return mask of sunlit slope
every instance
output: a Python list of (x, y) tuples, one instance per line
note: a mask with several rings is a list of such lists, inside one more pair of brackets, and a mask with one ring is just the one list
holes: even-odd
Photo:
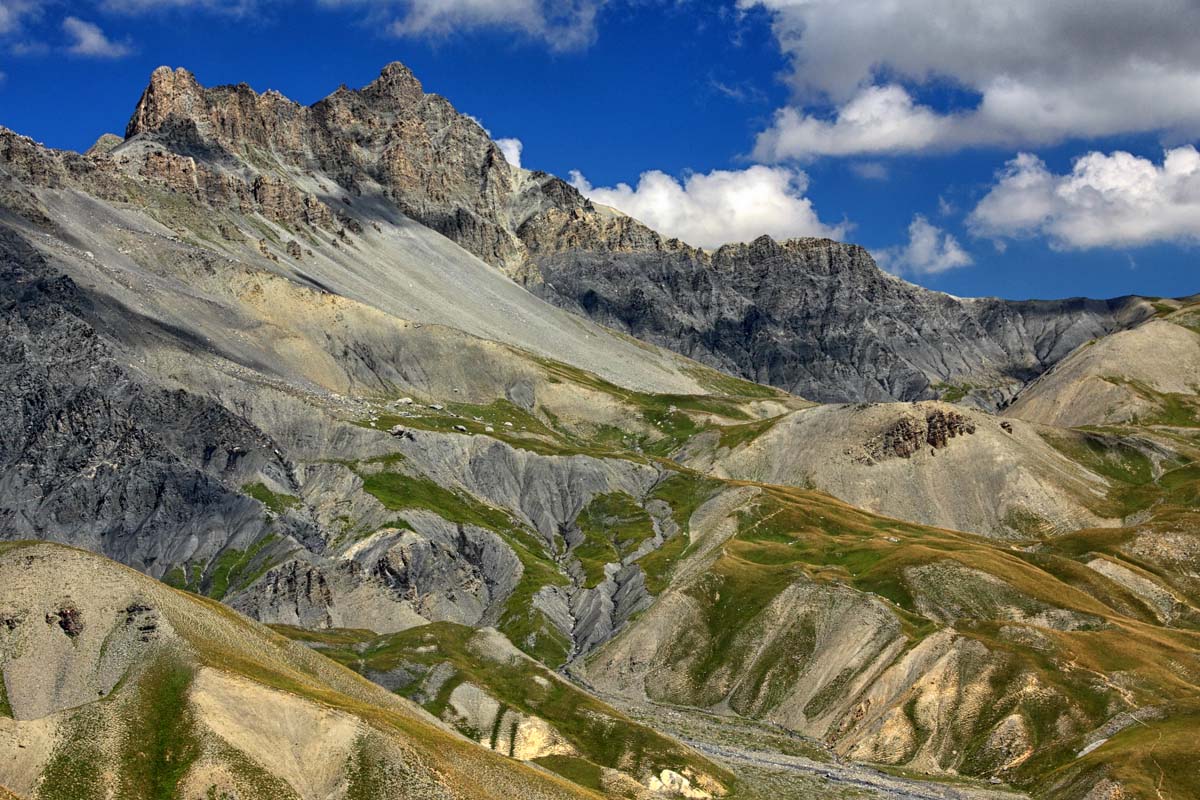
[[(1180, 737), (1200, 699), (1196, 608), (1181, 595), (1172, 627), (1161, 626), (1152, 601), (1092, 561), (1103, 556), (1060, 547), (1054, 539), (1013, 547), (953, 532), (900, 523), (864, 513), (812, 492), (747, 484), (717, 492), (691, 518), (692, 541), (673, 587), (654, 606), (582, 665), (581, 673), (602, 689), (665, 703), (724, 709), (779, 724), (828, 741), (845, 756), (921, 769), (997, 777), (1049, 797), (1082, 797), (1105, 777), (1142, 769), (1115, 734), (1140, 720)], [(1162, 752), (1176, 754), (1178, 770), (1166, 768), (1171, 797), (1188, 797), (1195, 790), (1185, 757), (1190, 745), (1179, 737)]]
[(684, 746), (628, 718), (514, 648), (503, 636), (490, 629), (477, 630), (449, 623), (439, 623), (381, 637), (365, 631), (311, 631), (280, 627), (280, 632), (313, 648), (415, 702), (468, 737), (509, 757), (533, 762), (611, 797), (637, 797), (666, 769), (683, 776), (699, 790), (719, 793), (731, 784), (730, 776)]
[(1049, 446), (1036, 426), (941, 402), (902, 404), (822, 405), (695, 439), (679, 456), (685, 463), (715, 476), (819, 489), (860, 508), (911, 521), (1009, 540), (1117, 523), (1100, 505), (1109, 487), (1108, 479)]
[(5, 690), (0, 710), (0, 784), (22, 797), (78, 800), (116, 796), (131, 798), (236, 796), (294, 798), (413, 796), (436, 798), (579, 797), (594, 796), (568, 782), (502, 758), (451, 732), (420, 710), (340, 666), (208, 600), (181, 593), (101, 557), (54, 545), (15, 543), (0, 548), (0, 662)]
[(1062, 427), (1091, 425), (1134, 424), (1159, 427), (1200, 428), (1200, 306), (1196, 303), (1162, 302), (1156, 318), (1133, 329), (1115, 333), (1082, 346), (1021, 393), (1006, 414), (1016, 417)]

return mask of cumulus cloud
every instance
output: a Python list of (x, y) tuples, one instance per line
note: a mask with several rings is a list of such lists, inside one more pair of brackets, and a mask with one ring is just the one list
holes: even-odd
[(636, 188), (624, 183), (608, 188), (593, 187), (577, 170), (571, 173), (571, 183), (584, 195), (597, 202), (617, 208), (664, 234), (700, 247), (713, 248), (729, 242), (748, 241), (766, 234), (778, 239), (809, 236), (840, 238), (845, 232), (846, 226), (829, 226), (821, 221), (810, 199), (805, 196), (809, 180), (804, 172), (787, 168), (756, 165), (740, 171), (715, 170), (706, 174), (693, 173), (680, 180), (657, 170), (642, 173)]
[(99, 26), (72, 16), (64, 18), (62, 25), (64, 32), (72, 39), (67, 49), (70, 53), (81, 56), (99, 58), (119, 58), (129, 54), (132, 48), (126, 43), (116, 42), (108, 38)]
[(1053, 174), (1042, 160), (1026, 152), (1011, 160), (998, 175), (996, 183), (967, 218), (973, 234), (1000, 239), (1046, 235), (1054, 246), (1071, 250), (1110, 246), (1138, 246), (1161, 242), (1200, 242), (1200, 152), (1191, 145), (1167, 150), (1161, 164), (1121, 151), (1111, 153), (1091, 152), (1077, 160), (1068, 174)]
[(502, 138), (495, 140), (495, 143), (502, 153), (508, 163), (516, 167), (521, 167), (521, 156), (523, 149), (523, 144), (521, 140), (516, 138)]
[[(1016, 145), (1050, 143), (1072, 138), (1143, 132), (1190, 138), (1200, 132), (1200, 20), (1200, 4), (1189, 0), (1005, 0), (739, 0), (740, 8), (763, 7), (772, 12), (776, 37), (793, 62), (794, 104), (782, 109), (758, 141), (756, 155), (765, 160), (950, 149), (976, 145)], [(926, 88), (950, 86), (960, 101), (938, 110), (916, 100)]]
[(834, 118), (827, 120), (810, 116), (795, 108), (785, 107), (777, 112), (772, 126), (758, 136), (754, 152), (755, 159), (775, 162), (787, 158), (810, 158), (817, 155), (848, 155), (912, 151), (926, 148), (934, 144), (942, 133), (942, 120), (930, 109), (917, 105), (902, 86), (867, 87), (839, 109)]
[(489, 27), (513, 31), (544, 41), (556, 50), (571, 50), (590, 44), (594, 40), (596, 17), (608, 0), (385, 0), (377, 3), (366, 0), (319, 0), (326, 7), (365, 6), (374, 16), (387, 18), (386, 27), (393, 35), (406, 37), (432, 34), (445, 35), (460, 31)]
[(885, 249), (874, 254), (881, 267), (897, 274), (927, 275), (940, 273), (973, 264), (973, 259), (961, 246), (955, 237), (930, 222), (922, 215), (915, 215), (909, 227), (909, 240), (907, 244)]

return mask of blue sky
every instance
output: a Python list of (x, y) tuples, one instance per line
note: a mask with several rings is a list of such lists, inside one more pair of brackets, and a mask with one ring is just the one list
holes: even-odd
[(1187, 0), (1007, 0), (563, 0), (231, 0), (0, 0), (0, 123), (54, 147), (83, 150), (104, 131), (121, 132), (152, 68), (161, 64), (188, 67), (207, 85), (242, 81), (310, 104), (338, 87), (366, 85), (389, 60), (407, 63), (427, 86), (482, 122), (496, 137), (520, 139), (522, 165), (569, 177), (585, 192), (703, 247), (755, 235), (832, 235), (868, 246), (885, 267), (921, 284), (961, 295), (1020, 297), (1179, 295), (1200, 292), (1200, 157), (1194, 149), (1200, 133), (1200, 8)]

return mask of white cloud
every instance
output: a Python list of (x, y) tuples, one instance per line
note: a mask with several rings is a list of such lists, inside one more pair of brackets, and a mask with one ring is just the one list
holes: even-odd
[(940, 273), (973, 264), (973, 259), (961, 246), (955, 237), (929, 222), (923, 215), (915, 215), (909, 227), (909, 240), (907, 244), (886, 249), (874, 254), (881, 267), (895, 273), (924, 275)]
[(1037, 156), (1021, 154), (1007, 164), (996, 183), (969, 216), (968, 223), (974, 234), (999, 239), (1046, 235), (1055, 247), (1078, 249), (1112, 246), (1137, 246), (1160, 242), (1200, 242), (1200, 152), (1191, 145), (1166, 150), (1161, 165), (1126, 152), (1091, 152), (1076, 161), (1070, 173), (1056, 176)]
[(755, 158), (764, 161), (775, 161), (787, 158), (807, 158), (817, 155), (847, 155), (921, 150), (934, 144), (940, 135), (942, 120), (930, 109), (917, 105), (903, 87), (893, 85), (867, 87), (839, 109), (834, 119), (826, 120), (807, 115), (791, 106), (777, 111), (773, 126), (759, 135), (754, 152)]
[(884, 181), (888, 179), (890, 175), (890, 171), (885, 164), (875, 161), (867, 161), (865, 162), (853, 162), (849, 165), (851, 170), (859, 177), (865, 180), (880, 181)]
[(502, 153), (508, 163), (516, 167), (521, 167), (521, 157), (523, 148), (523, 144), (521, 140), (516, 138), (502, 138), (495, 140), (495, 143)]
[(0, 35), (13, 34), (19, 32), (24, 22), (40, 12), (40, 3), (33, 0), (0, 0)]
[[(740, 8), (763, 7), (772, 11), (776, 36), (794, 64), (791, 80), (797, 101), (777, 114), (774, 124), (759, 138), (756, 155), (773, 160), (871, 153), (911, 152), (979, 145), (1025, 145), (1125, 133), (1158, 132), (1169, 138), (1190, 138), (1200, 134), (1200, 3), (1190, 0), (856, 0), (739, 0)], [(915, 99), (924, 88), (949, 85), (961, 99), (945, 110), (936, 110)]]
[(62, 22), (63, 29), (72, 40), (68, 47), (68, 52), (80, 56), (100, 58), (118, 58), (128, 55), (132, 50), (127, 43), (114, 42), (107, 37), (99, 26), (69, 15)]
[(807, 189), (807, 176), (804, 172), (787, 168), (756, 165), (740, 171), (715, 170), (706, 174), (691, 173), (682, 182), (660, 171), (648, 171), (641, 175), (636, 188), (624, 183), (608, 188), (593, 187), (578, 171), (571, 172), (571, 183), (584, 195), (597, 202), (617, 208), (667, 236), (676, 237), (693, 245), (712, 248), (731, 242), (748, 241), (766, 234), (778, 239), (809, 236), (839, 238), (846, 232), (846, 226), (829, 226), (821, 222), (810, 199), (804, 196)]
[(365, 0), (319, 0), (320, 4), (330, 7), (363, 6), (376, 18), (385, 18), (391, 8), (396, 13), (385, 26), (393, 35), (406, 37), (430, 34), (446, 35), (460, 31), (488, 27), (510, 30), (544, 41), (556, 50), (571, 50), (588, 45), (594, 40), (596, 16), (608, 0), (384, 0), (380, 2)]

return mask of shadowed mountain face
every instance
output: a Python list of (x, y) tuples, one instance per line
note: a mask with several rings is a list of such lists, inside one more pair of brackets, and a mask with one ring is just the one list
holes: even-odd
[[(440, 232), (552, 303), (735, 375), (825, 402), (882, 401), (970, 397), (982, 407), (995, 409), (1080, 344), (1146, 318), (1151, 310), (1139, 299), (1008, 302), (994, 299), (965, 300), (922, 289), (880, 271), (864, 248), (823, 240), (773, 241), (767, 238), (706, 252), (664, 237), (619, 212), (597, 207), (560, 179), (511, 167), (482, 129), (439, 96), (426, 94), (408, 69), (394, 63), (372, 84), (357, 92), (343, 88), (308, 108), (273, 93), (258, 95), (245, 86), (204, 89), (185, 70), (157, 70), (128, 125), (127, 135), (165, 147), (161, 162), (146, 165), (167, 183), (191, 183), (213, 203), (234, 202), (228, 183), (219, 178), (223, 165), (240, 161), (302, 173), (322, 172), (336, 183), (315, 189), (323, 204), (292, 195), (288, 186), (261, 180), (241, 191), (278, 212), (320, 222), (336, 222), (340, 202), (376, 187), (405, 214)], [(178, 158), (193, 156), (208, 168)]]

